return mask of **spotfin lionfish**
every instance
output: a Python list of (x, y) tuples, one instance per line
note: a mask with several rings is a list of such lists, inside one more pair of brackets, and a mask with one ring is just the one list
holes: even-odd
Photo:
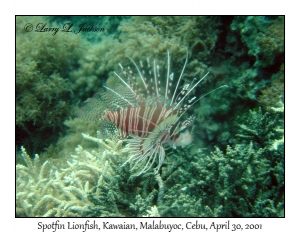
[(189, 129), (194, 120), (194, 116), (190, 116), (184, 121), (179, 121), (189, 108), (202, 98), (214, 91), (225, 86), (221, 86), (197, 98), (197, 96), (189, 97), (191, 93), (201, 82), (208, 74), (208, 72), (199, 80), (194, 79), (191, 84), (180, 85), (188, 59), (188, 52), (180, 75), (174, 89), (173, 85), (174, 75), (170, 70), (170, 55), (168, 50), (167, 57), (167, 65), (166, 84), (164, 88), (161, 88), (161, 78), (159, 70), (159, 66), (154, 59), (152, 67), (148, 58), (147, 61), (147, 72), (145, 72), (143, 61), (140, 61), (139, 67), (132, 58), (128, 57), (135, 68), (135, 72), (129, 67), (125, 69), (119, 62), (119, 66), (124, 76), (123, 78), (115, 72), (114, 73), (122, 85), (113, 87), (104, 86), (106, 91), (99, 94), (100, 100), (106, 102), (107, 108), (102, 116), (102, 122), (100, 128), (100, 133), (105, 139), (114, 135), (120, 140), (126, 142), (125, 151), (129, 152), (130, 157), (123, 165), (129, 162), (134, 162), (132, 169), (144, 162), (145, 164), (143, 168), (138, 175), (147, 172), (157, 160), (157, 165), (153, 173), (157, 173), (162, 165), (166, 155), (164, 147), (169, 146), (175, 149), (178, 147), (184, 147), (188, 145), (192, 142), (192, 136)]

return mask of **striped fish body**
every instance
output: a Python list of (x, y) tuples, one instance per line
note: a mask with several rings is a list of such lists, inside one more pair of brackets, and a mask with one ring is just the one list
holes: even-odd
[[(183, 146), (191, 143), (191, 135), (189, 138), (189, 143), (181, 144), (178, 139), (183, 140), (179, 133), (175, 134), (174, 132), (178, 127), (178, 115), (169, 109), (165, 108), (159, 103), (148, 106), (142, 102), (140, 107), (129, 107), (114, 111), (106, 111), (104, 115), (104, 119), (114, 124), (119, 130), (119, 136), (127, 143), (125, 150), (130, 153), (131, 157), (128, 161), (133, 160), (135, 161), (135, 166), (141, 164), (145, 159), (146, 164), (139, 174), (141, 174), (149, 170), (156, 161), (158, 156), (158, 165), (154, 170), (156, 174), (163, 163), (165, 156), (164, 146), (169, 145), (175, 148), (179, 145)], [(184, 132), (189, 134), (187, 130)]]
[[(164, 147), (168, 145), (174, 148), (188, 146), (192, 141), (192, 136), (188, 129), (195, 117), (191, 116), (184, 121), (180, 122), (181, 118), (192, 105), (211, 92), (208, 93), (199, 98), (195, 97), (187, 98), (190, 94), (208, 74), (208, 73), (198, 81), (193, 80), (191, 84), (186, 84), (181, 87), (180, 84), (187, 62), (187, 57), (181, 73), (178, 79), (176, 86), (172, 87), (173, 77), (173, 73), (170, 74), (170, 57), (168, 51), (167, 74), (164, 95), (161, 94), (160, 81), (159, 66), (153, 62), (153, 71), (146, 76), (142, 62), (140, 62), (140, 67), (129, 57), (137, 72), (134, 74), (130, 67), (126, 71), (120, 63), (120, 65), (124, 78), (114, 72), (117, 77), (123, 83), (122, 87), (111, 88), (103, 86), (108, 90), (102, 94), (106, 96), (105, 101), (110, 104), (104, 112), (102, 119), (110, 124), (103, 124), (102, 131), (102, 135), (109, 135), (104, 133), (117, 130), (117, 138), (126, 142), (125, 150), (130, 154), (129, 159), (124, 163), (133, 162), (134, 164), (132, 168), (136, 167), (143, 166), (138, 175), (147, 172), (155, 163), (154, 173), (157, 173), (162, 165), (165, 157), (165, 152)], [(147, 58), (149, 71), (151, 68), (149, 60)], [(172, 96), (170, 94), (172, 89)]]
[(160, 102), (155, 102), (155, 104), (147, 105), (146, 102), (141, 102), (138, 107), (134, 107), (128, 106), (127, 108), (123, 108), (116, 111), (112, 111), (108, 110), (104, 113), (104, 119), (109, 121), (115, 125), (119, 129), (122, 134), (123, 138), (134, 135), (141, 137), (147, 137), (149, 133), (150, 133), (163, 121), (167, 118), (170, 113), (167, 108), (163, 107)]

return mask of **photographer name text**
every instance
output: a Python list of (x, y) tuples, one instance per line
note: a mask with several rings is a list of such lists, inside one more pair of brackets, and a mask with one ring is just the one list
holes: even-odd
[(59, 32), (69, 32), (76, 34), (88, 32), (97, 32), (95, 33), (103, 32), (106, 30), (105, 29), (101, 27), (97, 27), (94, 25), (89, 25), (86, 23), (80, 24), (79, 27), (74, 27), (73, 23), (66, 23), (61, 27), (63, 28), (57, 27), (50, 27), (46, 24), (48, 23), (39, 23), (35, 25), (31, 24), (32, 23), (27, 23), (24, 27), (24, 31), (29, 32), (33, 32), (31, 31), (42, 33), (48, 33), (54, 36)]

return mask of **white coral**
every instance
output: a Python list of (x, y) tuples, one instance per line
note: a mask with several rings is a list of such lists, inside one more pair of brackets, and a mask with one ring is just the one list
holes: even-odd
[(143, 217), (160, 217), (159, 211), (158, 210), (156, 206), (154, 206), (156, 205), (152, 206), (150, 210), (147, 210), (148, 214), (147, 215), (143, 215)]
[(114, 177), (114, 172), (110, 165), (118, 154), (117, 150), (121, 148), (120, 143), (111, 141), (105, 143), (103, 140), (84, 135), (85, 138), (96, 142), (103, 149), (96, 151), (94, 150), (90, 152), (85, 150), (79, 145), (75, 150), (77, 155), (71, 155), (69, 160), (64, 163), (52, 161), (46, 161), (41, 166), (38, 154), (32, 161), (22, 146), (21, 150), (21, 154), (27, 166), (18, 164), (16, 168), (16, 177), (17, 181), (16, 194), (16, 208), (18, 216), (54, 216), (58, 217), (67, 216), (84, 216), (84, 212), (94, 205), (87, 196), (91, 192), (100, 193), (96, 185), (105, 182), (105, 177)]

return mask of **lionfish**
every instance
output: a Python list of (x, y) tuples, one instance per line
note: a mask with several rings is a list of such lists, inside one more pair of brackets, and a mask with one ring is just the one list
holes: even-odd
[(123, 77), (115, 72), (114, 73), (122, 85), (121, 87), (110, 87), (104, 86), (107, 90), (109, 97), (103, 98), (104, 93), (100, 94), (105, 101), (109, 100), (110, 104), (104, 112), (102, 119), (104, 122), (100, 128), (103, 136), (108, 137), (106, 132), (113, 132), (121, 140), (126, 142), (125, 151), (129, 152), (130, 157), (123, 165), (129, 162), (134, 162), (132, 169), (144, 162), (145, 164), (143, 168), (138, 175), (143, 174), (153, 167), (153, 165), (157, 160), (157, 165), (154, 169), (155, 175), (160, 170), (166, 155), (164, 147), (169, 146), (175, 149), (178, 147), (184, 147), (192, 143), (192, 136), (189, 129), (196, 117), (192, 116), (183, 121), (179, 121), (189, 108), (202, 98), (212, 92), (224, 86), (219, 87), (198, 98), (195, 96), (188, 98), (192, 92), (208, 74), (208, 72), (199, 80), (194, 79), (190, 84), (180, 85), (188, 59), (188, 52), (180, 75), (174, 89), (173, 85), (174, 75), (170, 70), (170, 55), (168, 50), (167, 57), (167, 65), (166, 84), (164, 88), (161, 88), (161, 78), (159, 70), (159, 66), (154, 59), (152, 67), (148, 58), (147, 60), (148, 72), (145, 72), (143, 61), (140, 61), (139, 67), (132, 58), (128, 57), (134, 66), (136, 71), (134, 73), (130, 67), (125, 69), (119, 62), (119, 66), (124, 76)]

